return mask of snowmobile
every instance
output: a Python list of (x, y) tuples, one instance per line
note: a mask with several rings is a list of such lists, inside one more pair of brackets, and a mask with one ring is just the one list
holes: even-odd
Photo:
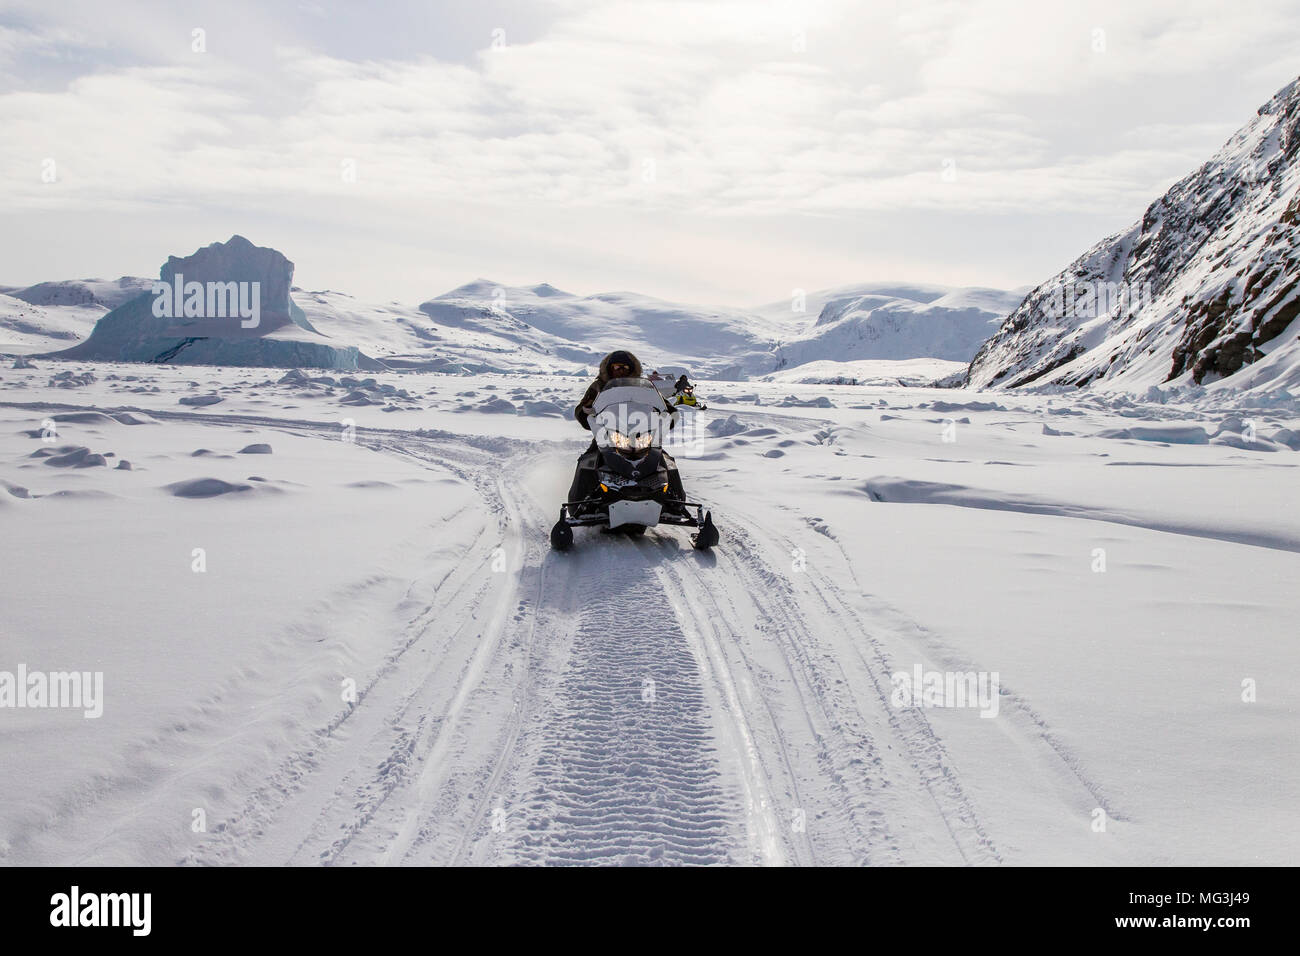
[(673, 395), (675, 405), (679, 407), (690, 408), (700, 410), (706, 410), (707, 406), (699, 401), (695, 394), (693, 385), (688, 385)]
[(663, 448), (664, 432), (672, 427), (672, 416), (655, 384), (643, 378), (611, 379), (594, 399), (588, 421), (592, 429), (594, 450), (589, 450), (579, 460), (570, 499), (561, 505), (559, 519), (550, 532), (552, 548), (563, 551), (573, 546), (575, 527), (598, 526), (607, 531), (637, 536), (654, 525), (676, 525), (699, 529), (691, 538), (694, 548), (707, 551), (720, 541), (709, 510), (686, 499), (675, 460)]

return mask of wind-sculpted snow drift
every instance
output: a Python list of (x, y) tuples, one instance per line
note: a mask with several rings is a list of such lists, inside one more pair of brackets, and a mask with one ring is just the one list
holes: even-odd
[(1279, 389), (1300, 384), (1300, 360), (1295, 321), (1300, 312), (1300, 163), (1300, 80), (1285, 87), (1206, 164), (1170, 189), (1128, 231), (1102, 241), (1059, 274), (1032, 291), (972, 360), (965, 381), (974, 386), (1016, 387), (1031, 384), (1083, 385), (1104, 380), (1134, 390), (1157, 384), (1198, 385), (1229, 379), (1234, 387)]

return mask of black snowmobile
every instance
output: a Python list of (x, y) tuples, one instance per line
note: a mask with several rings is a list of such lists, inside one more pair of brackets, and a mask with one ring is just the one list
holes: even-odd
[(551, 531), (551, 545), (558, 550), (567, 550), (574, 542), (573, 527), (598, 526), (607, 531), (638, 535), (653, 525), (677, 525), (699, 529), (690, 539), (697, 550), (712, 549), (720, 540), (709, 511), (686, 499), (675, 460), (663, 448), (664, 431), (672, 427), (672, 416), (655, 384), (643, 378), (612, 378), (594, 398), (590, 419), (595, 448), (580, 457), (569, 499), (561, 506), (559, 519)]

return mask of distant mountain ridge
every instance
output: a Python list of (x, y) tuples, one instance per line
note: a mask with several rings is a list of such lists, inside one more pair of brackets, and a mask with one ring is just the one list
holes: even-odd
[[(1020, 296), (999, 290), (900, 283), (869, 283), (810, 293), (801, 300), (747, 310), (685, 305), (627, 291), (578, 296), (546, 283), (513, 287), (481, 277), (418, 305), (362, 303), (339, 291), (310, 292), (290, 286), (294, 266), (279, 253), (237, 236), (182, 259), (171, 257), (161, 270), (167, 282), (178, 270), (190, 278), (257, 277), (268, 293), (268, 318), (259, 329), (243, 330), (237, 322), (164, 321), (151, 314), (153, 280), (134, 278), (43, 283), (10, 293), (47, 304), (25, 309), (17, 298), (0, 296), (0, 349), (4, 340), (5, 301), (14, 302), (10, 340), (27, 346), (45, 319), (49, 354), (64, 358), (337, 368), (390, 368), (472, 372), (544, 370), (571, 374), (587, 372), (608, 350), (633, 348), (649, 367), (679, 367), (705, 378), (740, 380), (790, 370), (807, 363), (927, 359), (967, 361)], [(79, 344), (67, 349), (67, 338), (83, 338), (78, 327), (90, 332)], [(104, 308), (108, 310), (90, 331), (88, 325)]]
[(1023, 298), (1021, 293), (985, 288), (901, 287), (869, 286), (817, 294), (824, 304), (813, 323), (799, 336), (780, 343), (774, 351), (775, 371), (818, 361), (897, 360), (928, 358), (966, 362), (997, 329), (1002, 319)]
[(149, 291), (153, 280), (146, 278), (125, 276), (116, 280), (90, 279), (43, 282), (27, 287), (0, 286), (0, 293), (36, 306), (101, 306), (107, 310), (111, 310), (140, 295)]

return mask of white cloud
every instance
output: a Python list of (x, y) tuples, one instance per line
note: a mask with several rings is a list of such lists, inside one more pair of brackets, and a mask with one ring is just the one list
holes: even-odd
[[(508, 232), (509, 209), (525, 204), (551, 205), (560, 219), (578, 207), (617, 216), (853, 216), (871, 213), (1038, 214), (1047, 209), (1134, 219), (1159, 186), (1202, 161), (1288, 75), (1264, 76), (1259, 61), (1294, 62), (1299, 11), (1281, 2), (1242, 2), (1230, 18), (1208, 0), (1131, 4), (1111, 0), (1063, 5), (1000, 1), (868, 3), (616, 2), (554, 3), (543, 27), (502, 18), (505, 48), (493, 50), (490, 32), (455, 60), (427, 55), (347, 56), (348, 36), (333, 37), (330, 52), (294, 40), (303, 18), (341, 30), (327, 6), (281, 14), (256, 6), (212, 7), (207, 55), (190, 52), (186, 16), (160, 7), (147, 31), (140, 12), (117, 21), (75, 1), (64, 23), (45, 6), (25, 6), (26, 25), (0, 26), (0, 64), (30, 66), (66, 47), (100, 43), (105, 57), (68, 82), (31, 84), (0, 95), (0, 165), (8, 208), (84, 210), (177, 203), (192, 207), (348, 201), (396, 202), (431, 220), (451, 203), (479, 205)], [(1223, 78), (1258, 73), (1259, 92), (1244, 95)], [(59, 163), (60, 183), (42, 183), (40, 163), (50, 157)], [(355, 161), (356, 183), (340, 175), (343, 161)]]

